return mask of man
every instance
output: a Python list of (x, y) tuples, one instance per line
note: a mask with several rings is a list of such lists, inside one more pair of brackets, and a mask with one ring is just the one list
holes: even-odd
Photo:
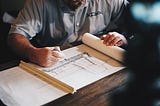
[[(22, 57), (27, 58), (31, 62), (35, 63), (41, 66), (47, 67), (55, 64), (59, 59), (63, 57), (63, 55), (60, 50), (59, 46), (63, 45), (77, 41), (80, 41), (83, 34), (87, 32), (94, 34), (99, 34), (104, 31), (107, 32), (108, 27), (111, 23), (116, 22), (120, 16), (127, 2), (126, 0), (27, 0), (27, 1), (24, 7), (20, 12), (14, 24), (12, 24), (8, 39), (8, 43), (15, 53)], [(106, 45), (116, 46), (120, 46), (126, 44), (127, 42), (124, 36), (116, 32), (109, 32), (111, 33), (105, 34), (101, 37)], [(31, 44), (30, 41), (31, 39), (35, 39), (36, 45)], [(53, 46), (54, 50), (49, 49), (49, 47)]]

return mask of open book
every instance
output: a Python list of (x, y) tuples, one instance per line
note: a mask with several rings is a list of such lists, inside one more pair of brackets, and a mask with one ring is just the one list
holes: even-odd
[(61, 59), (58, 63), (51, 67), (47, 68), (41, 67), (31, 63), (27, 63), (23, 61), (20, 62), (19, 66), (0, 72), (0, 92), (1, 94), (0, 99), (5, 103), (13, 106), (19, 104), (17, 105), (31, 106), (38, 105), (42, 105), (63, 96), (69, 93), (74, 93), (79, 89), (105, 77), (125, 68), (120, 62), (123, 60), (123, 54), (125, 51), (121, 48), (113, 46), (105, 46), (100, 39), (88, 33), (87, 33), (82, 37), (82, 41), (84, 44), (61, 51), (65, 54), (65, 58)]

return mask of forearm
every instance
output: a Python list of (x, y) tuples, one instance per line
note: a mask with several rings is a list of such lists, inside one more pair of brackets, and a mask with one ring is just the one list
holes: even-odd
[(9, 36), (8, 37), (7, 42), (9, 46), (14, 52), (15, 53), (22, 58), (26, 58), (29, 59), (29, 58), (32, 53), (33, 50), (34, 52), (35, 47), (30, 43), (28, 39), (25, 38), (25, 36), (18, 34), (13, 34)]
[[(29, 60), (30, 62), (35, 63), (41, 66), (47, 67), (53, 65), (58, 61), (59, 61), (59, 59), (63, 57), (63, 55), (60, 51), (60, 49), (56, 50), (52, 50), (47, 47), (41, 48), (37, 48), (32, 45), (28, 39), (27, 39), (22, 35), (17, 34), (13, 34), (8, 37), (8, 44), (15, 53), (19, 56), (23, 58), (25, 58)], [(56, 48), (55, 46), (54, 48)]]

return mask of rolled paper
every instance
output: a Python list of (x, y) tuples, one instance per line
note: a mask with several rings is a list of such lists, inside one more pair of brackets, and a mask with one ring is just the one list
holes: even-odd
[(125, 50), (117, 46), (105, 46), (107, 45), (103, 44), (103, 40), (100, 39), (100, 38), (93, 35), (89, 33), (85, 33), (82, 37), (82, 42), (87, 45), (99, 51), (100, 52), (104, 53), (104, 54), (109, 56), (119, 61), (119, 62), (123, 62), (123, 59), (124, 55), (123, 57)]

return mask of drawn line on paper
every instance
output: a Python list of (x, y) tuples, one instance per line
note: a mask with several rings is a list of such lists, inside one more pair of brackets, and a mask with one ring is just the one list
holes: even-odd
[(52, 72), (56, 74), (57, 74), (57, 72), (53, 70), (56, 70), (67, 65), (76, 61), (82, 58), (83, 58), (89, 62), (90, 63), (94, 65), (95, 65), (97, 64), (90, 60), (90, 58), (91, 56), (86, 52), (79, 54), (75, 56), (71, 57), (70, 58), (59, 61), (59, 64), (56, 66), (50, 69), (43, 69), (42, 71), (48, 72)]

